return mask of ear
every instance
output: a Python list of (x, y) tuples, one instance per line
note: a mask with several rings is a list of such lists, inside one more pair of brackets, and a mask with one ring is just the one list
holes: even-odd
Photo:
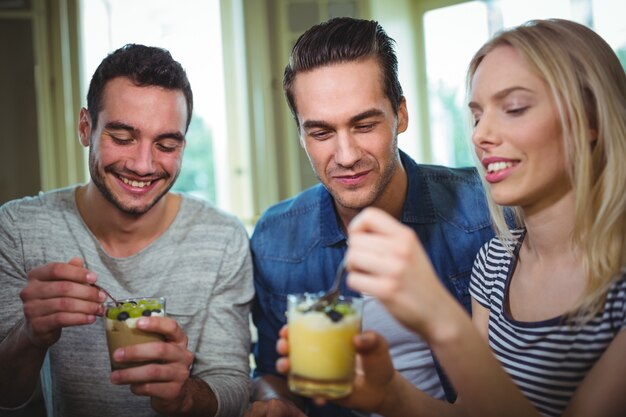
[(91, 122), (91, 118), (89, 113), (87, 109), (83, 107), (80, 111), (79, 118), (79, 122), (78, 129), (79, 137), (81, 144), (85, 147), (90, 147), (90, 141), (92, 130)]
[(398, 122), (397, 129), (397, 134), (407, 131), (409, 118), (408, 113), (405, 96), (403, 97), (399, 106), (397, 113), (397, 118)]

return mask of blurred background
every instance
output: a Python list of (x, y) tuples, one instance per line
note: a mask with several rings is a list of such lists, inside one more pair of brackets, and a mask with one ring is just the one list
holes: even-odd
[(78, 144), (77, 117), (80, 106), (85, 106), (88, 83), (95, 68), (106, 54), (129, 42), (165, 47), (186, 68), (194, 93), (195, 107), (181, 174), (174, 189), (193, 193), (237, 215), (251, 229), (258, 215), (270, 205), (317, 183), (304, 152), (300, 148), (295, 125), (282, 94), (282, 74), (293, 43), (304, 30), (316, 23), (337, 16), (351, 16), (378, 20), (397, 44), (400, 77), (409, 108), (410, 128), (399, 139), (399, 146), (419, 162), (455, 166), (472, 165), (469, 123), (465, 94), (465, 70), (472, 54), (496, 31), (535, 18), (559, 17), (575, 20), (593, 28), (610, 43), (626, 67), (626, 1), (619, 0), (170, 0), (0, 0), (0, 202), (88, 180), (86, 151)]

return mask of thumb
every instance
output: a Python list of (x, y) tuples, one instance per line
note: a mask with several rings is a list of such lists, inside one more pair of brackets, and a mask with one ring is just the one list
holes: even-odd
[(69, 260), (68, 264), (79, 267), (83, 267), (84, 266), (84, 262), (81, 258), (77, 257), (73, 257), (73, 258)]

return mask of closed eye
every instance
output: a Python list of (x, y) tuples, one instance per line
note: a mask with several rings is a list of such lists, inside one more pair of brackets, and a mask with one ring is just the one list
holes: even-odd
[(156, 147), (163, 152), (168, 153), (172, 153), (176, 151), (181, 147), (181, 143), (178, 141), (161, 141), (156, 144)]
[(507, 114), (516, 115), (521, 115), (530, 107), (526, 106), (523, 106), (525, 107), (520, 107), (508, 109), (506, 110)]
[(133, 143), (134, 139), (132, 136), (128, 136), (116, 135), (108, 131), (103, 132), (105, 133), (112, 139), (114, 143), (121, 145), (129, 145)]
[(377, 123), (375, 122), (371, 122), (373, 123), (368, 123), (360, 124), (355, 126), (355, 129), (360, 132), (368, 132), (372, 130), (376, 127)]
[(321, 130), (317, 131), (313, 131), (308, 133), (309, 136), (316, 140), (324, 140), (328, 138), (329, 138), (332, 132), (329, 130)]
[(475, 128), (478, 124), (480, 120), (480, 117), (482, 113), (474, 111), (473, 113), (472, 111), (473, 125)]

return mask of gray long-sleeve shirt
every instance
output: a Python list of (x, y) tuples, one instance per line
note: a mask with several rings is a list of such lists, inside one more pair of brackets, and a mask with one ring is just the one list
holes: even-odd
[[(196, 355), (191, 374), (204, 380), (217, 395), (219, 406), (218, 415), (231, 417), (241, 415), (249, 402), (249, 309), (253, 295), (252, 270), (246, 231), (235, 218), (216, 209), (208, 203), (188, 197), (183, 197), (180, 209), (174, 221), (165, 233), (140, 252), (127, 258), (115, 258), (108, 255), (84, 223), (77, 210), (72, 187), (8, 203), (0, 208), (0, 332), (0, 342), (23, 316), (19, 293), (26, 283), (27, 271), (50, 262), (66, 262), (76, 256), (83, 258), (98, 277), (98, 282), (116, 297), (163, 296), (167, 297), (167, 314), (179, 323), (189, 338), (188, 349)], [(103, 322), (99, 317), (95, 324), (65, 328), (59, 341), (49, 349), (50, 369), (49, 389), (45, 394), (47, 406), (54, 416), (155, 416), (148, 398), (133, 395), (127, 386), (115, 386), (110, 381), (110, 368)]]

